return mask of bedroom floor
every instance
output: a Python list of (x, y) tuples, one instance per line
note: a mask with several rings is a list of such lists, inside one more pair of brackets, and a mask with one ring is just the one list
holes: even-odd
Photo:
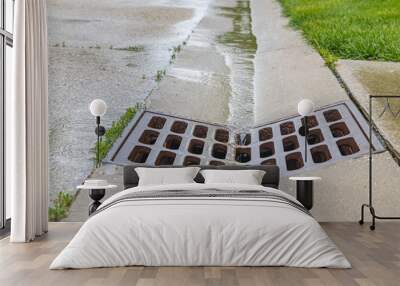
[(286, 285), (397, 285), (400, 271), (400, 223), (394, 222), (379, 222), (375, 232), (369, 231), (368, 225), (360, 226), (355, 223), (322, 223), (323, 227), (354, 266), (351, 270), (330, 269), (310, 269), (275, 267), (128, 267), (124, 268), (53, 271), (48, 270), (49, 264), (79, 229), (82, 223), (50, 223), (50, 230), (48, 235), (30, 244), (9, 244), (7, 238), (0, 241), (0, 285), (8, 286), (27, 285), (86, 285), (133, 285), (142, 286), (165, 285), (171, 286), (186, 285)]

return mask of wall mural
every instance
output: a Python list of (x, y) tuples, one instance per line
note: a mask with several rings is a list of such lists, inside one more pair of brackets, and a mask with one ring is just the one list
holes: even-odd
[[(310, 136), (307, 149), (311, 157), (307, 162), (303, 158), (305, 142), (299, 131), (304, 122), (295, 109), (284, 117), (280, 116), (268, 121), (254, 121), (263, 112), (278, 108), (282, 102), (261, 110), (255, 92), (255, 69), (258, 44), (264, 45), (254, 32), (250, 0), (215, 1), (201, 0), (160, 1), (92, 0), (79, 1), (48, 0), (49, 65), (50, 179), (51, 218), (57, 221), (68, 215), (62, 210), (57, 210), (57, 204), (69, 206), (76, 191), (75, 187), (92, 175), (120, 176), (120, 169), (108, 167), (122, 164), (141, 163), (152, 165), (235, 164), (279, 164), (284, 176), (331, 164), (339, 160), (357, 157), (368, 152), (368, 139), (364, 131), (367, 127), (366, 121), (350, 101), (340, 101), (319, 109), (309, 118)], [(96, 122), (88, 107), (91, 101), (99, 97), (107, 103), (107, 113), (100, 119), (107, 131), (98, 147), (103, 164), (99, 169), (95, 169), (96, 136), (94, 132)], [(384, 148), (375, 137), (374, 146), (377, 151)]]

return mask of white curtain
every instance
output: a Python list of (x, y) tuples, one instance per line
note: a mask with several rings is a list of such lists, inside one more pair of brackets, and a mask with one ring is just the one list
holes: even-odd
[(10, 98), (6, 98), (8, 108), (6, 112), (6, 148), (7, 152), (6, 159), (7, 170), (6, 175), (7, 187), (11, 188), (11, 233), (10, 242), (26, 242), (30, 241), (46, 232), (48, 227), (48, 94), (47, 21), (45, 0), (15, 0), (14, 45), (14, 51), (13, 92)]

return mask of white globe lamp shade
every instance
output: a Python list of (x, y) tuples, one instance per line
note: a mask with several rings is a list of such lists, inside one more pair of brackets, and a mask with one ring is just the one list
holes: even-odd
[(302, 99), (298, 104), (298, 113), (303, 116), (307, 116), (313, 112), (314, 110), (314, 104), (311, 100), (307, 99)]
[(100, 99), (96, 99), (92, 101), (89, 108), (92, 115), (96, 116), (102, 116), (106, 113), (107, 107), (107, 106), (104, 100)]

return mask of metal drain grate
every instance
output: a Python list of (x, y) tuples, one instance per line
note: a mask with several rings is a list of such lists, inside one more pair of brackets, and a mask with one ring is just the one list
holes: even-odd
[[(243, 134), (235, 134), (227, 126), (196, 121), (179, 117), (147, 111), (138, 114), (125, 131), (123, 136), (114, 145), (105, 161), (123, 165), (137, 163), (149, 165), (218, 165), (230, 164), (267, 165), (279, 165), (283, 174), (301, 171), (307, 169), (316, 168), (344, 159), (357, 157), (368, 153), (369, 143), (366, 134), (368, 124), (353, 104), (347, 101), (319, 109), (308, 118), (308, 124), (310, 131), (308, 142), (308, 162), (304, 162), (304, 137), (299, 134), (299, 129), (302, 125), (304, 119), (299, 116), (295, 116), (269, 123), (255, 126)], [(383, 151), (384, 148), (374, 134), (373, 143), (375, 152)]]

